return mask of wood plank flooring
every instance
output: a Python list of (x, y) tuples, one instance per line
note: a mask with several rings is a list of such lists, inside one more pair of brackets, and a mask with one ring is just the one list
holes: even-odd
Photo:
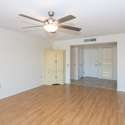
[(112, 80), (100, 79), (92, 77), (85, 77), (79, 80), (74, 80), (73, 79), (72, 84), (79, 85), (81, 85), (90, 87), (103, 88), (115, 90), (117, 89), (117, 81), (116, 80)]
[(37, 88), (32, 90), (0, 101), (0, 125), (125, 125), (125, 93), (113, 91), (111, 90), (92, 88), (80, 86), (70, 85), (72, 86), (61, 85), (59, 86), (45, 86)]

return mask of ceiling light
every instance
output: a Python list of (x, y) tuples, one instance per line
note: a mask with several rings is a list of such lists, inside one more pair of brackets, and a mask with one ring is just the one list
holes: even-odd
[(44, 24), (44, 29), (48, 32), (52, 33), (57, 31), (58, 29), (58, 25), (54, 24), (46, 24), (45, 26)]
[(55, 20), (51, 18), (52, 19), (47, 20), (44, 25), (45, 26), (43, 26), (46, 31), (52, 33), (57, 31), (58, 29), (58, 22)]

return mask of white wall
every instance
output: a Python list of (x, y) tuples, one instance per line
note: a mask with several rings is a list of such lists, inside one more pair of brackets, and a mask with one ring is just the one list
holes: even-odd
[[(125, 91), (125, 76), (124, 78), (125, 72), (125, 59), (124, 55), (125, 51), (125, 35), (124, 33), (122, 34), (109, 35), (101, 36), (95, 36), (90, 38), (95, 38), (97, 39), (95, 43), (95, 44), (98, 43), (106, 43), (115, 42), (116, 40), (117, 44), (117, 58), (118, 56), (117, 61), (118, 66), (117, 69), (118, 84), (117, 87), (118, 85), (118, 90), (121, 91)], [(82, 38), (78, 39), (67, 40), (63, 41), (65, 40), (61, 41), (56, 41), (53, 43), (53, 47), (56, 48), (62, 48), (64, 49), (69, 46), (69, 47), (73, 45), (79, 45), (88, 44), (92, 44), (95, 42), (89, 42), (87, 43), (83, 42), (85, 38)], [(70, 77), (70, 72), (66, 78), (67, 79), (71, 78)], [(67, 57), (65, 58), (69, 58), (71, 57)], [(71, 63), (67, 64), (70, 65), (70, 64)]]
[(118, 90), (121, 91), (125, 91), (125, 54), (124, 56), (125, 50), (125, 36), (121, 36), (123, 37), (119, 37), (119, 41), (117, 47), (117, 52), (118, 50), (117, 54), (118, 60), (117, 58), (118, 63), (117, 67), (118, 73), (118, 77), (117, 75), (118, 79)]
[(40, 39), (36, 39), (32, 37), (27, 36), (21, 33), (7, 30), (3, 29), (0, 29), (0, 98), (3, 98), (32, 88), (42, 85), (43, 77), (43, 54), (44, 48), (48, 48), (49, 47), (49, 43), (47, 41), (43, 41)]

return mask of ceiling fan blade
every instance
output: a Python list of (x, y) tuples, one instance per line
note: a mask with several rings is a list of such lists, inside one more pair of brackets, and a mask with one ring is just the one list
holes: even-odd
[(23, 14), (19, 14), (19, 16), (27, 18), (38, 22), (43, 23), (43, 21), (35, 18), (33, 17), (31, 17), (27, 15)]
[(83, 29), (76, 27), (65, 25), (61, 25), (60, 27), (65, 29), (77, 31), (81, 31)]
[(77, 18), (71, 15), (69, 15), (64, 17), (63, 17), (57, 20), (58, 22), (59, 23), (63, 23), (74, 19)]
[(42, 25), (39, 25), (35, 26), (29, 26), (23, 27), (21, 28), (26, 29), (33, 28), (42, 27)]

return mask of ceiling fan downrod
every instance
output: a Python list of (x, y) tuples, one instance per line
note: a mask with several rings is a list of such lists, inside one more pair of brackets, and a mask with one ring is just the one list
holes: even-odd
[(54, 11), (48, 11), (48, 15), (51, 17), (53, 17), (55, 13)]

